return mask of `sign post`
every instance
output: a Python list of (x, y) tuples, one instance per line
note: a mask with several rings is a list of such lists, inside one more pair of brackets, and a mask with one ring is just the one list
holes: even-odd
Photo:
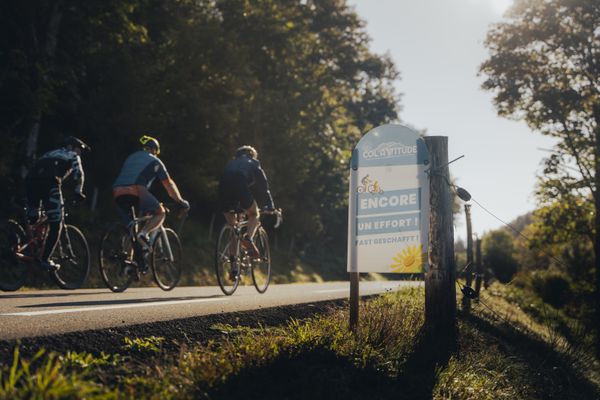
[(349, 194), (348, 251), (347, 269), (351, 278), (350, 311), (350, 329), (355, 330), (358, 319), (358, 274), (362, 272), (399, 273), (407, 274), (422, 273), (427, 270), (428, 262), (427, 254), (429, 241), (429, 181), (425, 170), (429, 162), (429, 156), (424, 140), (417, 132), (403, 125), (382, 125), (365, 134), (353, 150), (350, 173)]

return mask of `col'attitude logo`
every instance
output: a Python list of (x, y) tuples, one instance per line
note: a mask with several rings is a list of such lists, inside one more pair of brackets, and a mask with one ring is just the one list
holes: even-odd
[(379, 145), (375, 148), (363, 151), (362, 156), (366, 159), (384, 159), (397, 157), (404, 156), (415, 156), (417, 153), (417, 145), (411, 145), (407, 146), (401, 143), (397, 142), (386, 142)]
[(373, 181), (374, 180), (370, 179), (369, 174), (365, 175), (361, 180), (362, 185), (357, 186), (357, 192), (359, 193), (363, 193), (380, 194), (384, 193), (379, 184), (377, 180)]

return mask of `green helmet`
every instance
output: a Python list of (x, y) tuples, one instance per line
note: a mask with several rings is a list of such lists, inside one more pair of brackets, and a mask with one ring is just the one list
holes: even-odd
[(141, 146), (146, 147), (154, 150), (156, 155), (160, 155), (160, 145), (157, 139), (153, 137), (145, 135), (141, 137), (140, 136), (139, 142), (143, 145)]

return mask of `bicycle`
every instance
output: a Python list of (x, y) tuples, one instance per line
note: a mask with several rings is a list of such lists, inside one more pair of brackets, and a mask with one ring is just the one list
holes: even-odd
[[(101, 240), (99, 255), (99, 264), (101, 277), (108, 288), (114, 292), (124, 292), (134, 280), (140, 280), (140, 276), (151, 270), (155, 282), (162, 290), (169, 291), (176, 287), (181, 277), (182, 269), (182, 246), (178, 234), (172, 229), (164, 226), (164, 224), (150, 234), (150, 245), (148, 250), (144, 251), (137, 239), (137, 235), (140, 226), (154, 216), (151, 215), (136, 217), (133, 207), (130, 213), (134, 217), (126, 226), (119, 222), (112, 224), (105, 232)], [(179, 231), (180, 231), (186, 216), (182, 216)], [(146, 258), (150, 258), (150, 267), (148, 267)]]
[[(248, 252), (240, 243), (246, 232), (248, 222), (246, 214), (232, 209), (230, 213), (235, 214), (236, 223), (232, 226), (227, 223), (221, 228), (215, 247), (215, 266), (218, 284), (225, 295), (232, 295), (237, 288), (243, 275), (251, 274), (253, 283), (257, 291), (262, 294), (266, 292), (271, 278), (271, 259), (268, 234), (260, 223), (253, 240), (259, 251), (259, 257), (251, 257)], [(273, 227), (277, 228), (282, 222), (282, 214), (280, 209), (271, 211), (262, 211), (262, 215), (276, 215), (277, 221)]]
[[(0, 269), (0, 291), (16, 291), (24, 285), (31, 265), (38, 262), (45, 248), (49, 227), (46, 213), (42, 212), (38, 221), (31, 225), (26, 222), (22, 224), (13, 219), (8, 220), (5, 229), (1, 229), (2, 241), (3, 245)], [(90, 267), (89, 247), (85, 236), (80, 229), (73, 225), (65, 223), (65, 218), (69, 215), (65, 213), (65, 217), (61, 223), (61, 233), (57, 245), (49, 258), (61, 266), (58, 270), (49, 272), (52, 279), (62, 289), (71, 290), (80, 288), (87, 278)]]

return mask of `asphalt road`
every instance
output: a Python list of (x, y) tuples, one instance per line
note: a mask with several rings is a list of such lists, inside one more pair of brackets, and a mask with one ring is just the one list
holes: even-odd
[[(179, 287), (169, 292), (165, 292), (156, 287), (140, 288), (131, 288), (123, 293), (113, 293), (105, 289), (88, 289), (73, 291), (50, 290), (44, 291), (24, 291), (12, 293), (0, 293), (0, 340), (52, 335), (70, 332), (116, 327), (220, 313), (250, 310), (271, 307), (345, 298), (349, 297), (349, 282), (335, 282), (333, 283), (322, 283), (271, 285), (265, 294), (258, 294), (253, 286), (240, 286), (232, 296), (224, 296), (218, 287)], [(393, 281), (360, 282), (360, 296), (369, 295), (411, 286), (421, 286), (423, 282)]]

